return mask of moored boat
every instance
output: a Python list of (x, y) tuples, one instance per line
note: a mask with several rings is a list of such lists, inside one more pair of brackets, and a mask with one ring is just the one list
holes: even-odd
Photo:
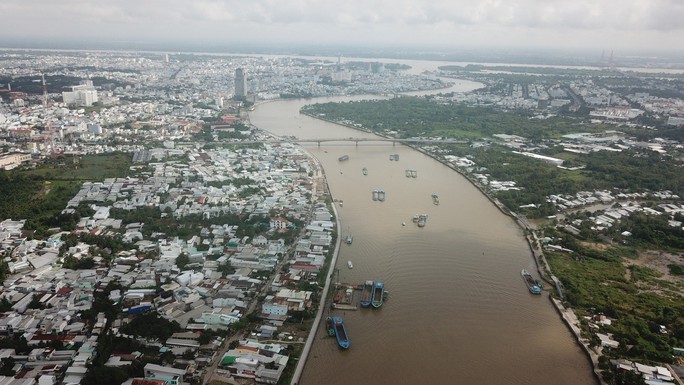
[(366, 307), (366, 308), (370, 306), (372, 301), (373, 284), (373, 280), (366, 280), (362, 288), (360, 303), (361, 307)]
[(437, 193), (432, 193), (431, 198), (432, 196), (433, 204), (438, 205), (439, 205), (439, 198)]
[(522, 269), (521, 274), (531, 294), (541, 294), (542, 290), (538, 283), (526, 269)]
[(350, 341), (342, 318), (340, 317), (332, 317), (332, 321), (336, 338), (339, 346), (344, 349), (348, 349), (350, 345)]
[(381, 307), (383, 302), (384, 282), (376, 281), (375, 281), (373, 285), (373, 290), (371, 304), (374, 308), (379, 308)]

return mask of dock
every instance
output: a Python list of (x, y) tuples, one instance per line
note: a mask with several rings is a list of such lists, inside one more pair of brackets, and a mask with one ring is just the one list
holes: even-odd
[(335, 292), (332, 299), (331, 308), (335, 309), (346, 310), (357, 310), (357, 308), (354, 304), (355, 291), (358, 290), (358, 286), (349, 284), (340, 283), (336, 285)]

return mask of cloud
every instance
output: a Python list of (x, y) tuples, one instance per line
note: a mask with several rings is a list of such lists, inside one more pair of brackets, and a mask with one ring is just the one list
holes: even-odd
[(426, 0), (213, 0), (127, 0), (109, 1), (77, 0), (0, 0), (0, 36), (40, 35), (73, 37), (84, 34), (95, 37), (206, 39), (218, 36), (281, 40), (291, 39), (324, 40), (364, 39), (368, 41), (393, 38), (436, 41), (452, 41), (457, 37), (493, 41), (516, 37), (523, 40), (542, 35), (548, 37), (585, 36), (591, 32), (614, 39), (631, 39), (639, 33), (642, 39), (669, 36), (668, 44), (684, 37), (684, 4), (678, 0)]

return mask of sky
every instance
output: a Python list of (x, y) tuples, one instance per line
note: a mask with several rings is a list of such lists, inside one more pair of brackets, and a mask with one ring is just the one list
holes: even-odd
[(635, 52), (684, 49), (684, 1), (679, 0), (251, 0), (0, 0), (0, 39), (15, 46), (36, 41), (80, 41), (108, 43), (135, 42), (141, 45), (163, 43), (193, 44), (348, 45), (389, 47), (520, 48), (556, 48)]

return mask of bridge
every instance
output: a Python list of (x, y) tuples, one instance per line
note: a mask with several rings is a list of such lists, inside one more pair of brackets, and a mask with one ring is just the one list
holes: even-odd
[(360, 142), (391, 142), (394, 146), (398, 143), (412, 143), (435, 144), (465, 144), (470, 142), (464, 140), (446, 139), (435, 139), (413, 138), (399, 139), (401, 138), (385, 138), (381, 137), (373, 138), (351, 137), (343, 138), (319, 138), (305, 139), (293, 137), (284, 137), (279, 140), (275, 140), (272, 142), (278, 142), (285, 141), (297, 143), (317, 143), (319, 147), (325, 142), (354, 142), (357, 147)]

